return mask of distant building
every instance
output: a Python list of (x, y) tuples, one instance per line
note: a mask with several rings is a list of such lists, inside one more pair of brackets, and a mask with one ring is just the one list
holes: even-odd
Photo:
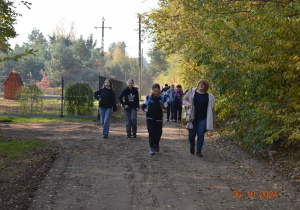
[(20, 93), (22, 89), (23, 83), (18, 73), (16, 72), (11, 71), (7, 78), (6, 79), (3, 84), (5, 86), (4, 91), (4, 99), (16, 99), (20, 96), (19, 92)]

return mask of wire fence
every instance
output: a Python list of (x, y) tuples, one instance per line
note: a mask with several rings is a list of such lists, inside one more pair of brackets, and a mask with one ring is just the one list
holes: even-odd
[[(98, 115), (98, 101), (93, 98), (93, 94), (89, 94), (88, 96), (76, 95), (72, 96), (78, 99), (75, 104), (81, 101), (81, 97), (89, 98), (92, 103), (92, 107), (89, 105), (81, 104), (80, 111), (76, 113), (70, 113), (68, 107), (65, 96), (68, 85), (73, 84), (78, 84), (78, 88), (79, 90), (74, 93), (80, 93), (81, 84), (85, 83), (92, 87), (92, 92), (101, 89), (106, 78), (101, 76), (92, 78), (88, 77), (87, 78), (65, 77), (61, 78), (61, 84), (59, 85), (52, 86), (49, 81), (39, 81), (33, 78), (23, 80), (12, 74), (7, 77), (0, 77), (0, 115), (5, 116), (21, 116), (48, 117), (66, 116), (71, 117), (80, 115), (80, 117), (93, 117)], [(126, 86), (126, 82), (113, 79), (112, 80), (117, 103), (119, 102), (118, 97)], [(39, 93), (31, 90), (28, 92), (24, 91), (29, 85), (36, 87), (38, 87)], [(81, 111), (89, 108), (88, 114)]]

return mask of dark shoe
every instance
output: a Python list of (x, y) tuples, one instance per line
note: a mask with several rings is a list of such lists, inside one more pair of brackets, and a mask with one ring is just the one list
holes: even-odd
[(200, 151), (197, 151), (196, 154), (198, 157), (203, 157)]
[(172, 121), (175, 123), (178, 121), (174, 120)]
[(133, 138), (137, 138), (137, 137), (136, 133), (133, 133)]
[(103, 136), (103, 138), (108, 138), (108, 136)]
[(127, 134), (127, 138), (130, 138), (131, 136), (131, 134)]
[(195, 148), (194, 147), (190, 147), (190, 152), (193, 156), (195, 153)]
[(181, 121), (182, 120), (178, 120), (179, 124)]
[(168, 122), (169, 122), (169, 119), (165, 120)]
[(150, 148), (150, 155), (155, 155), (155, 149), (154, 148)]
[(159, 145), (156, 145), (155, 148), (155, 152), (159, 152), (160, 150)]

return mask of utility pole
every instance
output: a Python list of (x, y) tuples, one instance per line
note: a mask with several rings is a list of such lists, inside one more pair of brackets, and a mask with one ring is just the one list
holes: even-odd
[(140, 78), (141, 88), (143, 83), (143, 81), (142, 83), (143, 77), (143, 73), (142, 72), (144, 65), (143, 49), (142, 47), (141, 51), (142, 49), (141, 54), (141, 73), (140, 71), (141, 77), (140, 75), (141, 79)]
[(140, 98), (141, 100), (142, 88), (142, 77), (141, 79), (142, 73), (142, 66), (141, 61), (142, 63), (141, 54), (141, 16), (139, 13), (139, 86)]
[(109, 28), (110, 30), (113, 28), (109, 27), (104, 27), (104, 22), (105, 20), (103, 16), (102, 21), (102, 27), (95, 27), (95, 29), (102, 28), (102, 35), (101, 50), (101, 75), (99, 76), (104, 76), (104, 71), (105, 73), (104, 68), (104, 30), (105, 28)]

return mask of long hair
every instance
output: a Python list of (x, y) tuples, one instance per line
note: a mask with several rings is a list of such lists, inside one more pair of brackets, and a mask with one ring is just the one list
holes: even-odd
[(105, 81), (108, 81), (110, 84), (110, 89), (113, 90), (113, 84), (111, 80), (110, 79), (106, 79), (104, 82), (104, 83), (102, 87), (102, 89), (105, 88)]
[[(160, 91), (160, 85), (156, 83), (156, 85), (155, 83), (152, 87), (152, 90), (155, 90), (153, 89), (158, 88)], [(151, 95), (150, 99), (153, 99), (154, 97), (154, 95), (152, 91)]]

